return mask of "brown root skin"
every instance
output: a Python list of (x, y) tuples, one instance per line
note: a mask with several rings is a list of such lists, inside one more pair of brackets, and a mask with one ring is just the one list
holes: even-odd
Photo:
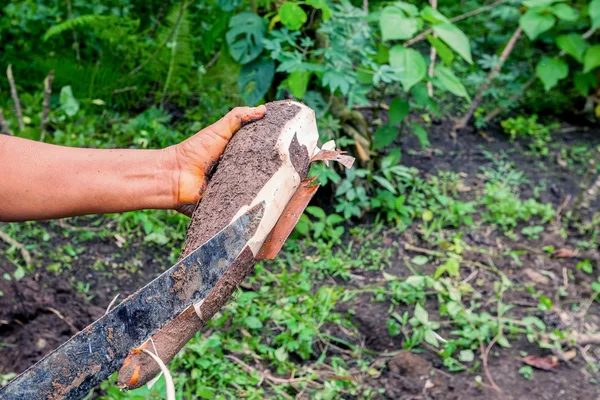
[[(255, 262), (254, 255), (258, 253), (266, 236), (280, 216), (286, 203), (307, 170), (318, 139), (316, 124), (312, 111), (305, 106), (291, 101), (267, 103), (264, 118), (246, 125), (235, 134), (229, 143), (210, 181), (201, 201), (194, 211), (181, 257), (183, 258), (203, 244), (232, 221), (235, 216), (257, 199), (267, 202), (267, 210), (260, 224), (273, 223), (259, 230), (263, 238), (252, 239), (202, 303), (188, 309), (160, 329), (142, 348), (157, 354), (166, 365), (202, 327), (229, 299), (237, 287), (252, 269)], [(132, 389), (140, 387), (160, 373), (160, 366), (146, 354), (129, 354), (119, 373), (118, 384), (121, 389)]]
[[(252, 253), (247, 246), (226, 272), (209, 295), (199, 307), (199, 313), (195, 311), (194, 307), (189, 308), (153, 336), (152, 341), (148, 341), (140, 347), (152, 352), (156, 351), (165, 364), (170, 362), (173, 358), (202, 327), (227, 302), (237, 287), (251, 271), (255, 263)], [(118, 388), (130, 390), (141, 387), (155, 377), (160, 371), (160, 366), (148, 355), (139, 351), (132, 351), (125, 361), (119, 372), (118, 381)]]

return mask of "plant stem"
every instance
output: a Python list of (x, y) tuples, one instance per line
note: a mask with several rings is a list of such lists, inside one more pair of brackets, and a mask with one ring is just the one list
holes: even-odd
[(40, 141), (43, 142), (45, 138), (47, 121), (49, 113), (50, 107), (50, 99), (52, 88), (51, 89), (52, 82), (54, 78), (54, 72), (52, 69), (47, 76), (44, 81), (44, 92), (43, 107), (40, 125), (41, 134), (40, 137)]
[(20, 131), (22, 132), (24, 130), (24, 126), (21, 106), (14, 78), (12, 71), (12, 65), (8, 65), (7, 72), (7, 77), (9, 82), (11, 95), (13, 100)]
[(4, 116), (2, 108), (0, 106), (0, 133), (6, 134), (11, 136), (14, 135), (13, 133), (8, 126)]
[[(454, 23), (468, 18), (488, 11), (492, 9), (505, 3), (505, 0), (499, 0), (489, 5), (479, 8), (458, 16), (451, 19), (450, 18), (450, 22)], [(426, 39), (426, 36), (433, 32), (432, 28), (428, 28), (420, 34), (409, 40), (402, 45), (405, 47), (409, 47), (418, 42)]]
[[(437, 55), (436, 50), (434, 46), (431, 46), (430, 53), (430, 63), (428, 71), (428, 75), (430, 79), (433, 78), (435, 67), (436, 53)], [(433, 85), (431, 81), (431, 79), (427, 84), (428, 93), (429, 97), (433, 97)], [(430, 0), (431, 6), (433, 9), (437, 9), (437, 0)], [(433, 37), (437, 37), (438, 36), (434, 33)]]
[(490, 87), (492, 83), (499, 73), (504, 63), (513, 50), (522, 33), (522, 28), (519, 26), (514, 32), (503, 51), (498, 62), (491, 70), (485, 82), (481, 86), (478, 91), (469, 108), (462, 118), (456, 122), (451, 133), (451, 135), (455, 137), (457, 131), (466, 127), (472, 117), (474, 112), (481, 102), (485, 91)]
[[(75, 28), (72, 28), (73, 42), (76, 57), (78, 64), (81, 60), (80, 53), (80, 48), (77, 35)], [(66, 0), (67, 7), (68, 13), (68, 19), (73, 19), (71, 2), (70, 0)]]
[[(521, 97), (535, 82), (537, 78), (535, 74), (518, 90), (520, 91), (509, 97), (509, 102), (515, 101)], [(501, 105), (496, 108), (486, 115), (484, 119), (485, 123), (488, 123), (506, 109), (506, 105)], [(581, 35), (582, 39), (587, 39), (592, 36), (595, 32), (597, 28), (591, 28)], [(558, 56), (560, 58), (566, 55), (565, 51), (561, 51)]]

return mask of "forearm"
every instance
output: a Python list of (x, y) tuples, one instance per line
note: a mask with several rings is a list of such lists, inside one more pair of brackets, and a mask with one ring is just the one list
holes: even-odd
[(151, 208), (157, 209), (172, 208), (176, 205), (177, 189), (171, 148), (163, 150), (105, 150), (61, 147), (28, 140), (0, 135), (0, 221), (38, 220), (88, 214), (120, 212)]

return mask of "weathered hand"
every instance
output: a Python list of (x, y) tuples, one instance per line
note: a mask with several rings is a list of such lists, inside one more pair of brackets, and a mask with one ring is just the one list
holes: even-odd
[(265, 106), (251, 107), (236, 107), (217, 122), (203, 129), (191, 137), (177, 145), (167, 148), (173, 163), (173, 187), (176, 209), (184, 214), (191, 216), (196, 204), (202, 197), (207, 185), (207, 174), (211, 168), (218, 160), (234, 133), (240, 129), (243, 123), (262, 118), (266, 110)]

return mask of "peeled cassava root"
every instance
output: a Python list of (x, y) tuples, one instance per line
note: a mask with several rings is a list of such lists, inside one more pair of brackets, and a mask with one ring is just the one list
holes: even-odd
[[(204, 301), (189, 308), (165, 326), (140, 348), (155, 352), (167, 364), (194, 335), (227, 301), (252, 268), (264, 241), (282, 214), (284, 209), (307, 174), (311, 158), (317, 151), (318, 134), (314, 112), (303, 104), (291, 101), (282, 101), (267, 104), (267, 110), (264, 118), (246, 125), (235, 134), (226, 149), (209, 184), (202, 200), (194, 212), (188, 229), (186, 241), (180, 259), (186, 256), (251, 207), (264, 201), (265, 211), (257, 232)], [(159, 366), (145, 353), (138, 351), (131, 353), (125, 361), (119, 373), (118, 386), (125, 389), (138, 388), (149, 381), (160, 372)]]

